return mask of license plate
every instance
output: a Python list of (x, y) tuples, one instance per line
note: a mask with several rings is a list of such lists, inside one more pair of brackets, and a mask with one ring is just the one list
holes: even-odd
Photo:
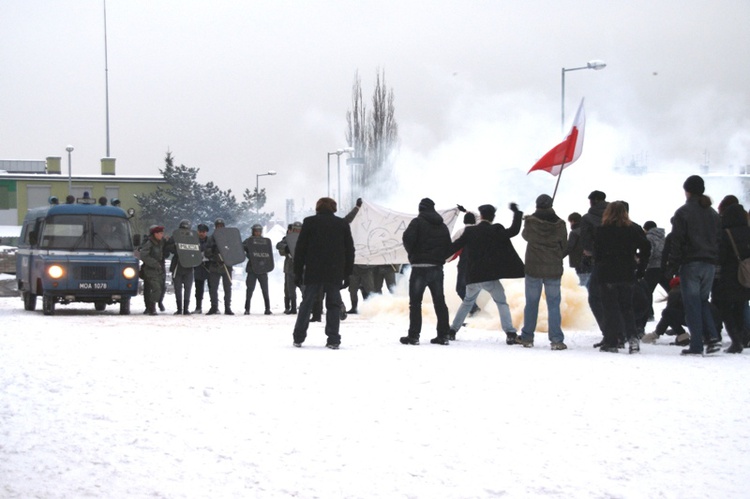
[(78, 288), (85, 290), (104, 290), (108, 287), (106, 282), (97, 282), (93, 283), (87, 282), (80, 282)]

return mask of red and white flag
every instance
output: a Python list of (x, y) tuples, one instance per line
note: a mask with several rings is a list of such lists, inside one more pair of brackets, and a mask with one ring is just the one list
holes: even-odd
[(582, 99), (572, 126), (571, 130), (565, 140), (556, 146), (548, 152), (530, 169), (528, 173), (538, 170), (546, 171), (555, 176), (559, 175), (563, 169), (569, 166), (578, 159), (581, 153), (583, 145), (585, 121), (585, 117), (583, 103)]

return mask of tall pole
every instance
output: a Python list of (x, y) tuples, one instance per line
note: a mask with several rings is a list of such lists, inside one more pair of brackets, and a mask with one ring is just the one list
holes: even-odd
[(105, 100), (106, 122), (106, 157), (110, 158), (110, 131), (109, 108), (108, 81), (108, 58), (107, 35), (106, 5), (106, 0), (103, 0), (104, 6), (104, 37), (105, 59)]
[(330, 189), (330, 158), (332, 153), (328, 152), (330, 153), (327, 153), (327, 197), (331, 198), (330, 197), (331, 194)]
[(564, 132), (565, 120), (565, 73), (566, 71), (564, 66), (561, 71), (561, 132)]
[(68, 153), (68, 168), (69, 172), (68, 179), (68, 194), (72, 194), (72, 167), (71, 154), (74, 149), (73, 145), (69, 145), (65, 148)]
[(338, 193), (337, 202), (341, 204), (341, 190), (340, 169), (340, 157), (343, 152), (344, 151), (340, 150), (336, 152), (337, 156), (337, 175)]

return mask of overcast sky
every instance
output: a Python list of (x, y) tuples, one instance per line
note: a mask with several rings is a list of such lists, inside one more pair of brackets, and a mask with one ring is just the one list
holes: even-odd
[[(179, 164), (200, 168), (199, 182), (212, 181), (237, 194), (256, 185), (256, 174), (277, 170), (278, 176), (259, 178), (269, 197), (269, 207), (283, 216), (285, 198), (307, 206), (326, 193), (326, 154), (344, 146), (345, 118), (355, 72), (361, 75), (365, 101), (370, 101), (377, 67), (385, 70), (387, 85), (393, 89), (401, 140), (396, 173), (399, 185), (393, 199), (383, 200), (398, 209), (415, 208), (420, 197), (431, 196), (440, 204), (507, 203), (512, 196), (526, 201), (554, 188), (554, 178), (544, 173), (525, 174), (534, 162), (561, 139), (561, 67), (574, 68), (596, 58), (608, 63), (603, 71), (580, 70), (566, 73), (566, 132), (582, 97), (586, 103), (586, 140), (580, 161), (565, 172), (560, 189), (607, 190), (611, 200), (629, 195), (610, 171), (635, 159), (659, 170), (695, 173), (706, 158), (716, 173), (749, 164), (750, 130), (750, 3), (746, 0), (512, 1), (352, 1), (108, 0), (107, 13), (111, 156), (117, 158), (118, 174), (157, 175), (168, 149)], [(67, 173), (66, 145), (73, 144), (73, 174), (100, 173), (99, 158), (106, 156), (104, 33), (103, 0), (1, 0), (0, 9), (0, 159), (37, 159), (63, 155), (63, 173)]]

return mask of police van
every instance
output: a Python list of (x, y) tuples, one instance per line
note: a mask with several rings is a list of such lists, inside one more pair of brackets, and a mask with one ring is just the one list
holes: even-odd
[(138, 261), (135, 257), (128, 215), (119, 207), (88, 204), (65, 204), (48, 206), (29, 210), (24, 221), (19, 242), (16, 261), (18, 288), (23, 300), (25, 310), (32, 311), (36, 309), (37, 297), (42, 296), (42, 307), (44, 315), (54, 315), (56, 304), (69, 304), (73, 302), (93, 303), (96, 311), (104, 311), (107, 305), (119, 303), (119, 313), (125, 315), (130, 314), (130, 299), (138, 294)]

